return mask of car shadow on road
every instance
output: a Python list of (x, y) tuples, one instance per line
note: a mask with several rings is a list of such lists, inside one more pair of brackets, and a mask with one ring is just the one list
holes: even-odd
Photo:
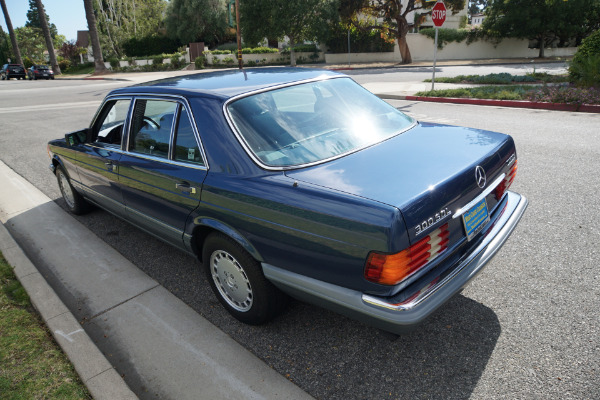
[[(321, 308), (292, 300), (286, 312), (267, 325), (251, 326), (240, 323), (228, 314), (212, 293), (199, 262), (192, 257), (178, 251), (104, 211), (98, 210), (77, 219), (131, 261), (140, 269), (188, 305), (284, 376), (318, 399), (447, 398), (460, 399), (469, 398), (477, 384), (493, 352), (501, 332), (500, 324), (494, 310), (460, 294), (453, 298), (413, 332), (396, 338), (377, 329)], [(130, 373), (132, 366), (123, 357), (116, 357), (110, 361), (121, 374)], [(81, 303), (84, 299), (72, 299), (71, 304), (79, 304), (79, 310), (73, 311), (82, 322), (88, 317)], [(95, 332), (93, 336), (98, 337), (102, 333)]]

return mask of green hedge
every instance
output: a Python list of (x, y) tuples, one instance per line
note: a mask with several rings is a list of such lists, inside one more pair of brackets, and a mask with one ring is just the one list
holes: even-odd
[(181, 45), (180, 41), (163, 36), (157, 35), (151, 35), (140, 38), (132, 38), (124, 42), (122, 46), (125, 54), (130, 57), (134, 57), (143, 58), (158, 54), (168, 53), (175, 53)]
[(348, 27), (340, 23), (331, 28), (330, 27), (329, 38), (325, 41), (330, 53), (348, 53), (348, 30), (350, 30), (350, 53), (390, 52), (394, 52), (395, 41), (386, 40), (379, 30), (365, 30), (357, 28), (353, 26)]
[(600, 87), (600, 29), (583, 40), (574, 57), (569, 68), (569, 77), (572, 82), (580, 86), (588, 87), (595, 86)]

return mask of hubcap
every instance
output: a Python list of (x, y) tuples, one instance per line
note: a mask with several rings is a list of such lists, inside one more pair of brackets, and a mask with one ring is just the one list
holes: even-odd
[(58, 180), (60, 189), (63, 196), (67, 204), (70, 208), (74, 208), (75, 206), (74, 194), (73, 193), (70, 185), (68, 182), (68, 180), (62, 171), (58, 171)]
[(236, 310), (242, 312), (246, 312), (251, 308), (253, 301), (253, 294), (250, 282), (243, 268), (240, 264), (232, 255), (222, 250), (218, 250), (213, 252), (210, 258), (211, 274), (213, 280), (219, 292), (228, 304)]

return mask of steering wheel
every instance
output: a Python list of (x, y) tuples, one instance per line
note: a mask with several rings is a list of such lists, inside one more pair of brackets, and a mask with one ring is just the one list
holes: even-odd
[(143, 120), (154, 129), (159, 129), (160, 125), (155, 121), (151, 118), (147, 116), (145, 116), (144, 115)]

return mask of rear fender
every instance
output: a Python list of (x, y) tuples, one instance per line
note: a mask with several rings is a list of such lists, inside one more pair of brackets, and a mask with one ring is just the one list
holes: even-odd
[(221, 232), (234, 240), (239, 244), (254, 258), (260, 262), (264, 261), (261, 255), (251, 243), (238, 231), (234, 228), (216, 219), (199, 216), (190, 221), (192, 225), (187, 231), (193, 231), (192, 236), (186, 235), (189, 239), (189, 243), (186, 243), (197, 256), (202, 261), (202, 249), (205, 238), (212, 232)]

